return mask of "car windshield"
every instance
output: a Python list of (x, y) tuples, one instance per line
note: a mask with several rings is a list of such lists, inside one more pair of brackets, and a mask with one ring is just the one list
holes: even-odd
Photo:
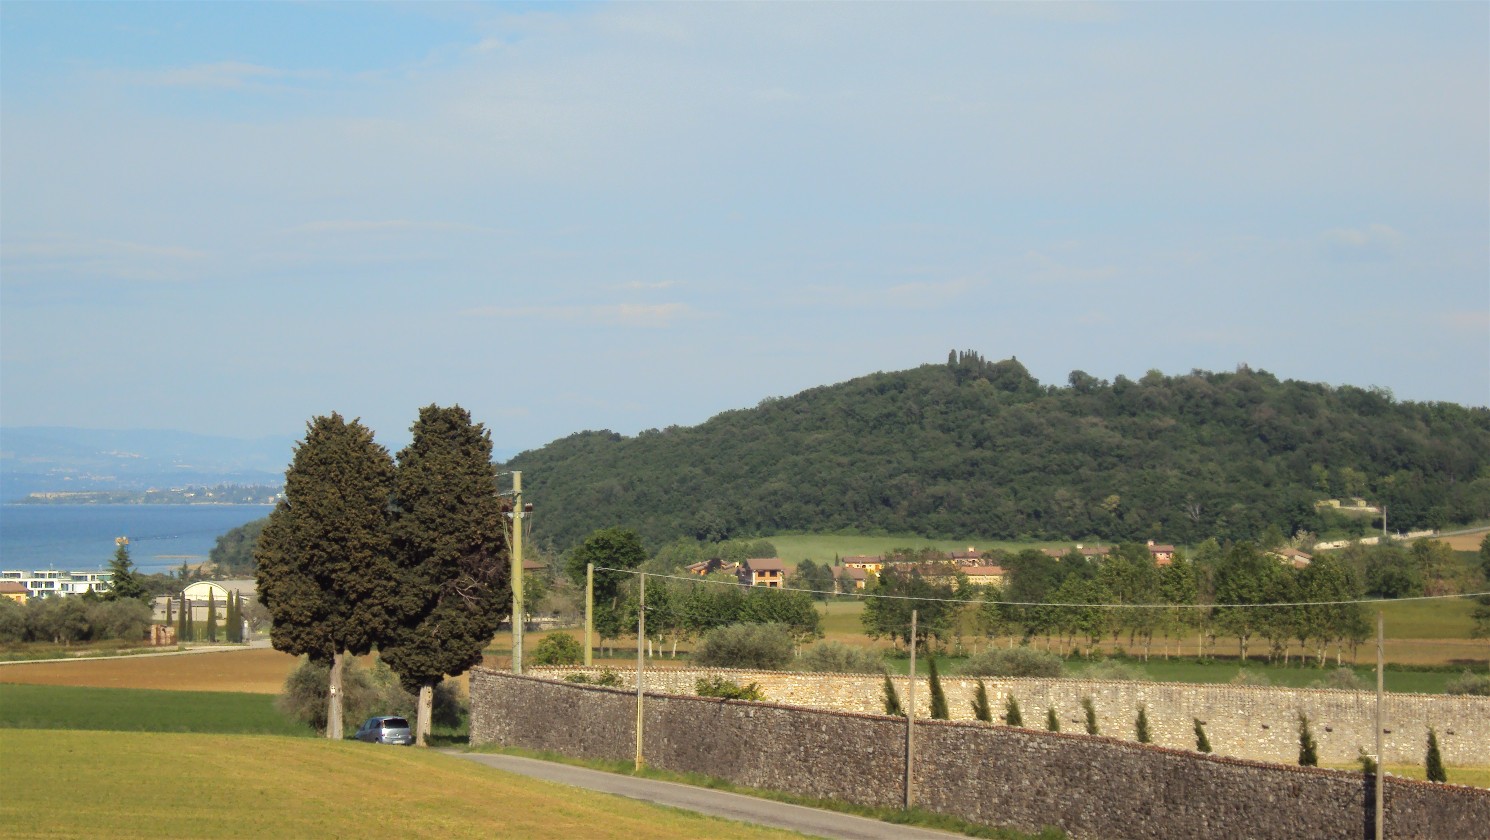
[(409, 728), (409, 724), (406, 719), (400, 718), (386, 718), (382, 724), (384, 728), (392, 729), (396, 729), (400, 728), (405, 729)]

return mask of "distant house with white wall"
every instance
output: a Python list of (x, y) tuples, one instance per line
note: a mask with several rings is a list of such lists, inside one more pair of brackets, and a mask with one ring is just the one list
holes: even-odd
[(112, 571), (61, 571), (49, 569), (45, 570), (0, 570), (0, 582), (15, 583), (23, 587), (29, 597), (63, 597), (83, 594), (91, 590), (97, 594), (109, 590)]

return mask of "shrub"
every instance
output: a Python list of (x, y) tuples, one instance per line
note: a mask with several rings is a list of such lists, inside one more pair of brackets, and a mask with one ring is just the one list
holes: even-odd
[(89, 634), (92, 639), (119, 639), (135, 641), (143, 639), (152, 617), (151, 608), (139, 599), (127, 598), (114, 601), (101, 601), (87, 606), (86, 615), (90, 629)]
[(1139, 743), (1151, 743), (1150, 731), (1145, 706), (1140, 706), (1135, 726), (1136, 732), (1136, 738)]
[(26, 639), (26, 623), (25, 608), (20, 604), (8, 598), (0, 598), (0, 643), (17, 643)]
[(1086, 733), (1094, 735), (1099, 734), (1098, 723), (1093, 701), (1091, 697), (1082, 697), (1081, 704), (1085, 713), (1085, 721)]
[(1373, 756), (1365, 752), (1364, 748), (1358, 747), (1358, 755), (1356, 760), (1361, 766), (1363, 773), (1370, 775), (1374, 775), (1377, 771), (1377, 764)]
[(1442, 760), (1435, 730), (1430, 727), (1428, 733), (1426, 761), (1426, 779), (1431, 782), (1443, 783), (1447, 781), (1447, 776)]
[(1445, 687), (1445, 693), (1481, 696), (1490, 696), (1490, 674), (1475, 674), (1467, 670), (1459, 676), (1449, 681)]
[(992, 722), (992, 713), (985, 683), (979, 679), (972, 706), (972, 712), (975, 719), (984, 722)]
[(929, 664), (930, 708), (930, 719), (949, 720), (949, 711), (946, 696), (940, 681), (935, 656), (931, 656)]
[(1199, 719), (1195, 717), (1194, 722), (1194, 731), (1196, 739), (1196, 748), (1198, 752), (1205, 753), (1211, 753), (1212, 749), (1204, 728), (1203, 722)]
[(1238, 686), (1267, 686), (1271, 685), (1271, 680), (1263, 673), (1243, 668), (1238, 671), (1237, 675), (1230, 680), (1228, 684)]
[(889, 716), (905, 716), (905, 712), (902, 706), (896, 690), (890, 677), (887, 673), (884, 677), (883, 693), (884, 697), (884, 713)]
[(1299, 726), (1299, 742), (1300, 748), (1298, 762), (1300, 766), (1318, 766), (1317, 746), (1309, 727), (1308, 717), (1302, 712), (1298, 713)]
[(1053, 707), (1049, 707), (1047, 712), (1046, 725), (1047, 730), (1053, 732), (1060, 732), (1060, 723), (1056, 712)]
[(1007, 726), (1016, 727), (1022, 727), (1022, 715), (1019, 704), (1016, 697), (1012, 693), (1007, 696), (1005, 709), (1004, 721)]
[(1063, 662), (1057, 655), (1027, 647), (1019, 647), (1011, 649), (992, 649), (976, 654), (965, 661), (961, 669), (962, 674), (972, 676), (1040, 677), (1059, 677), (1063, 670)]
[(790, 663), (793, 657), (793, 643), (790, 634), (783, 626), (775, 624), (733, 624), (710, 631), (703, 638), (694, 656), (695, 661), (704, 666), (767, 670), (780, 670)]
[(591, 684), (608, 687), (621, 687), (621, 680), (619, 674), (609, 667), (603, 669), (593, 678), (588, 674), (581, 672), (570, 674), (564, 677), (565, 681), (578, 684)]
[(1310, 684), (1310, 688), (1320, 688), (1350, 690), (1363, 690), (1367, 688), (1366, 681), (1359, 676), (1354, 670), (1348, 667), (1341, 666), (1329, 672), (1324, 678), (1314, 681)]
[(573, 665), (583, 663), (584, 653), (582, 644), (568, 633), (558, 632), (549, 635), (539, 642), (532, 656), (532, 665)]
[(1140, 667), (1132, 664), (1111, 660), (1105, 660), (1092, 665), (1081, 672), (1080, 676), (1087, 679), (1117, 681), (1149, 681), (1151, 677)]
[(758, 684), (753, 681), (744, 687), (718, 676), (698, 678), (696, 682), (696, 694), (701, 697), (710, 697), (728, 699), (756, 701), (763, 701), (765, 697)]
[(797, 657), (794, 667), (805, 672), (830, 673), (879, 673), (884, 671), (883, 656), (878, 652), (873, 650), (832, 641), (825, 641), (807, 648)]

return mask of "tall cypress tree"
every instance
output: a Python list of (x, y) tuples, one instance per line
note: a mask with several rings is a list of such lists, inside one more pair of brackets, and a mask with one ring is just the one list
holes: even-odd
[(1196, 737), (1197, 751), (1203, 753), (1209, 753), (1213, 751), (1209, 741), (1202, 721), (1197, 718), (1193, 718), (1194, 729), (1194, 733)]
[(1053, 707), (1048, 707), (1046, 723), (1047, 730), (1053, 732), (1060, 732), (1060, 723), (1056, 712)]
[(1151, 743), (1151, 738), (1145, 705), (1140, 705), (1135, 727), (1136, 731), (1136, 738), (1139, 743)]
[(1011, 692), (1007, 697), (1005, 709), (1005, 725), (1013, 727), (1022, 727), (1022, 713), (1019, 704), (1015, 695)]
[(241, 624), (238, 620), (237, 609), (237, 592), (228, 592), (225, 608), (224, 631), (225, 640), (230, 643), (241, 643)]
[(883, 692), (883, 699), (885, 714), (889, 716), (906, 716), (905, 712), (890, 676), (887, 673), (884, 677)]
[(1426, 777), (1428, 781), (1442, 783), (1447, 781), (1447, 774), (1443, 764), (1435, 729), (1429, 727), (1426, 760)]
[(946, 696), (940, 680), (935, 655), (930, 657), (929, 667), (930, 703), (930, 718), (944, 720), (949, 719), (949, 711)]
[(1298, 762), (1300, 766), (1317, 766), (1318, 762), (1316, 742), (1310, 730), (1308, 718), (1301, 710), (1298, 714), (1299, 728), (1299, 740), (1300, 748)]
[(180, 597), (180, 608), (177, 614), (176, 636), (178, 643), (185, 642), (187, 638), (187, 628), (186, 624), (189, 607), (184, 591)]
[(215, 590), (209, 588), (208, 593), (206, 635), (209, 642), (213, 643), (217, 642), (218, 619), (216, 602), (215, 597)]
[(1093, 701), (1091, 697), (1082, 697), (1081, 704), (1085, 712), (1086, 730), (1087, 734), (1099, 734), (1099, 730), (1098, 723)]
[(986, 686), (983, 680), (978, 680), (974, 699), (972, 703), (972, 711), (975, 719), (984, 722), (992, 722), (992, 712)]
[(456, 676), (482, 661), (482, 652), (511, 608), (510, 554), (503, 523), (505, 515), (497, 494), (490, 433), (463, 408), (431, 405), (421, 409), (408, 447), (399, 453), (394, 485), (395, 508), (391, 528), (394, 555), (400, 568), (402, 592), (410, 599), (408, 617), (380, 648), (380, 657), (398, 674), (405, 687), (418, 693), (416, 736), (421, 745), (429, 731), (434, 687), (445, 675)]
[(342, 738), (342, 672), (346, 654), (364, 655), (384, 640), (403, 616), (405, 591), (392, 557), (388, 531), (393, 474), (393, 460), (365, 426), (333, 414), (312, 419), (286, 473), (284, 499), (271, 514), (256, 547), (258, 597), (272, 617), (271, 642), (276, 649), (330, 664), (326, 736), (333, 739)]

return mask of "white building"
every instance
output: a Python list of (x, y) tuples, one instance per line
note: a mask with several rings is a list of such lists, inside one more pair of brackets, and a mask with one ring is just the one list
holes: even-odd
[(19, 583), (25, 587), (30, 598), (79, 595), (91, 590), (97, 594), (109, 590), (112, 571), (59, 571), (50, 569), (29, 571), (21, 570), (0, 570), (0, 580)]

